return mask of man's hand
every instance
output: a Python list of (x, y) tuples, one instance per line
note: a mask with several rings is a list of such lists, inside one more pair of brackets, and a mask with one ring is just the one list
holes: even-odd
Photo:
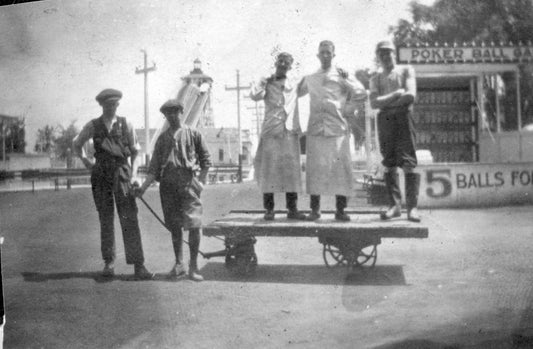
[(399, 98), (400, 97), (406, 92), (405, 89), (401, 88), (400, 88), (394, 92), (395, 97)]
[(198, 177), (198, 180), (204, 185), (206, 185), (207, 177), (207, 172), (201, 171)]
[(336, 68), (338, 73), (343, 79), (347, 79), (349, 77), (349, 73), (345, 70), (339, 67)]
[(259, 80), (259, 84), (258, 84), (260, 89), (265, 89), (268, 82), (271, 78), (263, 77)]
[(143, 187), (145, 186), (139, 186), (139, 184), (138, 182), (134, 182), (132, 186), (132, 195), (135, 197), (142, 197), (146, 190), (147, 189)]

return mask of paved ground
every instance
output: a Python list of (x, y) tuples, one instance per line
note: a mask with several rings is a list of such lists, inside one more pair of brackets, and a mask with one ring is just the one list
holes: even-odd
[[(125, 265), (121, 236), (117, 231), (118, 250), (117, 277), (108, 283), (97, 275), (101, 268), (97, 220), (89, 189), (0, 194), (0, 234), (5, 237), (2, 254), (6, 307), (5, 348), (391, 348), (508, 348), (533, 346), (533, 270), (533, 215), (531, 206), (507, 207), (487, 209), (421, 211), (430, 232), (426, 240), (383, 240), (376, 268), (348, 275), (342, 270), (328, 270), (323, 265), (320, 244), (313, 238), (260, 238), (256, 246), (259, 262), (256, 276), (246, 279), (235, 277), (225, 268), (222, 259), (200, 260), (205, 282), (167, 281), (164, 276), (173, 262), (169, 235), (140, 203), (140, 217), (148, 269), (158, 273), (154, 281), (131, 281), (132, 268)], [(212, 221), (231, 209), (260, 207), (260, 196), (252, 183), (209, 186), (205, 191), (206, 207), (205, 222)], [(201, 249), (207, 251), (222, 249), (222, 242), (213, 238), (203, 238)], [(160, 212), (157, 190), (147, 192), (146, 199)], [(333, 198), (323, 198), (326, 208), (332, 208)], [(284, 206), (284, 199), (276, 197), (279, 209)], [(309, 207), (305, 197), (300, 207)]]

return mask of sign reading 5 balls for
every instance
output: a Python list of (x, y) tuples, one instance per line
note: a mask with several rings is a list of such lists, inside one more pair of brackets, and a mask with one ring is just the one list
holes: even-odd
[(428, 207), (448, 206), (450, 207), (467, 205), (493, 205), (519, 203), (533, 203), (533, 163), (515, 164), (474, 164), (456, 164), (422, 165), (417, 168), (422, 177), (420, 193), (420, 205)]

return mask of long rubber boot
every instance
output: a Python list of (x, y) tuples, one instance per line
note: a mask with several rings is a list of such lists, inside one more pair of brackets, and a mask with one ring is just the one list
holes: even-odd
[(406, 197), (406, 204), (407, 208), (408, 220), (414, 222), (420, 222), (421, 220), (417, 210), (418, 198), (420, 183), (420, 175), (417, 173), (407, 173), (405, 177), (406, 181), (405, 183)]
[(297, 206), (298, 198), (298, 194), (295, 192), (287, 192), (286, 195), (286, 206), (288, 211), (287, 216), (288, 219), (303, 220), (307, 219), (304, 213), (298, 211)]
[(310, 204), (311, 212), (306, 218), (306, 220), (311, 221), (313, 221), (317, 220), (321, 217), (320, 206), (321, 196), (319, 195), (310, 195)]
[(401, 215), (401, 192), (399, 186), (399, 176), (397, 172), (385, 172), (384, 176), (389, 202), (389, 207), (386, 212), (382, 212), (380, 216), (382, 220), (388, 220)]
[(264, 217), (265, 220), (273, 220), (275, 216), (274, 209), (274, 194), (272, 193), (264, 193), (263, 196), (263, 205), (266, 211)]

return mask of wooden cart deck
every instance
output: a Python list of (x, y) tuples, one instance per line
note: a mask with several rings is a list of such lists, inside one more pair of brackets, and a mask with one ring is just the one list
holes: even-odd
[(203, 227), (203, 236), (224, 236), (241, 232), (254, 236), (303, 237), (316, 237), (320, 236), (335, 237), (347, 237), (354, 234), (359, 236), (364, 235), (370, 235), (382, 238), (428, 238), (428, 228), (422, 223), (415, 223), (408, 221), (405, 214), (401, 217), (388, 221), (381, 221), (378, 211), (346, 211), (352, 220), (348, 222), (342, 222), (334, 220), (334, 211), (323, 212), (321, 218), (316, 221), (287, 220), (285, 211), (277, 211), (275, 220), (266, 222), (263, 218), (264, 211), (246, 211), (233, 211), (221, 218)]
[(428, 227), (421, 223), (415, 223), (408, 221), (405, 214), (401, 217), (388, 221), (381, 221), (378, 211), (372, 210), (356, 211), (345, 211), (350, 217), (352, 221), (344, 222), (335, 220), (333, 211), (323, 211), (320, 219), (315, 221), (308, 221), (290, 220), (286, 218), (286, 211), (277, 211), (275, 220), (269, 221), (264, 220), (264, 211), (241, 210), (243, 211), (232, 211), (225, 216), (203, 227), (203, 236), (225, 236), (225, 250), (209, 253), (202, 253), (205, 259), (224, 255), (228, 267), (238, 270), (241, 274), (248, 274), (254, 271), (258, 260), (254, 248), (257, 236), (298, 237), (318, 237), (318, 242), (323, 245), (323, 257), (325, 264), (329, 267), (337, 266), (358, 267), (365, 265), (374, 266), (377, 259), (377, 247), (381, 242), (381, 238), (428, 238)]

